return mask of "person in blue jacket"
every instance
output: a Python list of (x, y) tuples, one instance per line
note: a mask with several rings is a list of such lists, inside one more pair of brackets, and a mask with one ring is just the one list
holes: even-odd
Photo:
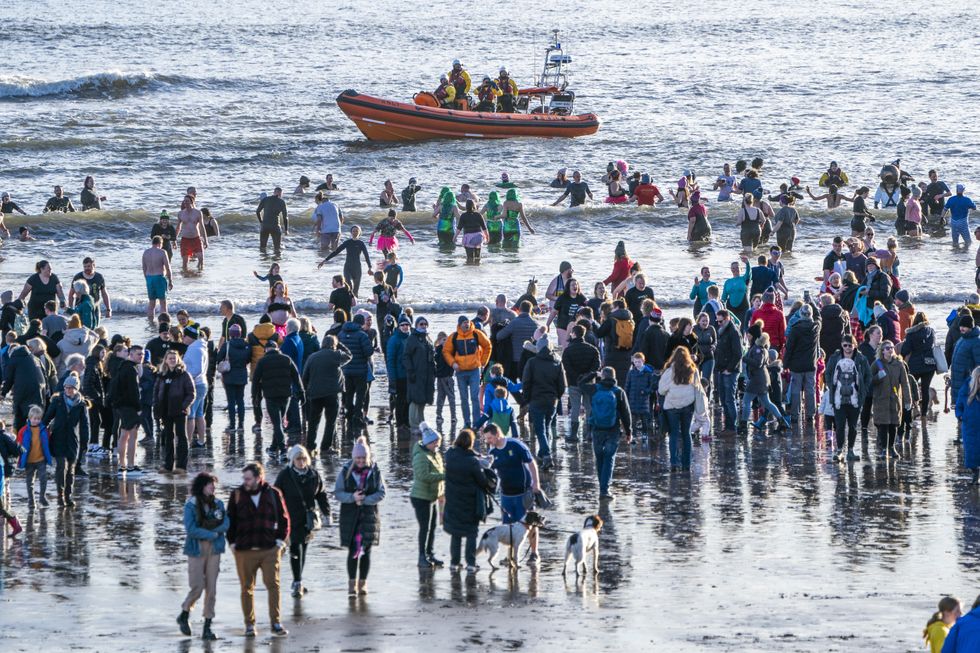
[(959, 325), (961, 336), (956, 342), (952, 357), (950, 369), (950, 377), (952, 396), (958, 397), (960, 389), (969, 379), (972, 372), (980, 363), (980, 328), (976, 327), (972, 315), (966, 315), (960, 318)]
[(44, 412), (39, 405), (31, 405), (27, 412), (27, 423), (18, 431), (17, 442), (23, 449), (17, 468), (25, 470), (29, 510), (33, 511), (36, 505), (34, 483), (35, 478), (39, 478), (40, 496), (38, 500), (42, 507), (48, 507), (48, 502), (46, 497), (47, 479), (47, 467), (53, 464), (53, 458), (50, 450), (48, 430), (42, 421)]
[(980, 485), (980, 397), (977, 396), (980, 391), (980, 365), (971, 370), (969, 383), (963, 383), (956, 397), (955, 410), (956, 417), (961, 421), (961, 432), (963, 452), (964, 466), (972, 472), (972, 485)]
[(961, 617), (949, 631), (942, 649), (942, 653), (971, 653), (980, 649), (980, 595), (972, 605), (971, 611)]
[(215, 496), (217, 477), (207, 472), (201, 472), (194, 479), (191, 486), (191, 495), (184, 504), (183, 520), (186, 533), (183, 553), (188, 556), (188, 575), (191, 588), (184, 601), (177, 622), (183, 635), (188, 636), (192, 634), (189, 621), (190, 612), (201, 594), (205, 594), (203, 641), (213, 641), (217, 639), (211, 628), (215, 614), (216, 592), (221, 555), (225, 552), (225, 534), (229, 529), (230, 521), (222, 501)]

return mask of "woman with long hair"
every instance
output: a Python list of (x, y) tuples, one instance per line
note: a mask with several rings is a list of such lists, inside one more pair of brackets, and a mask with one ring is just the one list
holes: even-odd
[(899, 427), (902, 421), (903, 411), (911, 408), (911, 391), (908, 374), (904, 363), (896, 353), (894, 343), (889, 340), (882, 340), (878, 352), (878, 356), (872, 365), (872, 417), (878, 433), (879, 458), (883, 459), (890, 455), (897, 460), (901, 458), (896, 441)]
[(691, 425), (701, 381), (700, 376), (688, 349), (684, 347), (678, 347), (669, 357), (661, 374), (658, 392), (662, 397), (662, 406), (665, 413), (669, 430), (669, 447), (671, 471), (690, 469), (692, 448)]
[(316, 509), (319, 509), (329, 523), (330, 508), (322, 479), (318, 471), (312, 468), (310, 454), (303, 445), (296, 444), (289, 449), (288, 456), (289, 464), (279, 473), (274, 484), (281, 492), (290, 520), (289, 552), (291, 569), (293, 577), (292, 592), (293, 598), (300, 598), (308, 592), (302, 582), (302, 575), (306, 560), (307, 549), (317, 528)]
[(438, 240), (441, 245), (452, 245), (456, 227), (456, 221), (459, 217), (460, 213), (455, 196), (449, 187), (443, 186), (437, 201), (433, 208), (433, 218), (437, 220), (437, 228)]
[(161, 417), (163, 423), (162, 442), (163, 464), (159, 471), (165, 473), (177, 472), (186, 474), (188, 458), (188, 440), (186, 432), (187, 414), (196, 397), (195, 384), (183, 363), (180, 354), (174, 349), (168, 349), (157, 372), (157, 377), (154, 389), (154, 409), (156, 414)]
[(218, 479), (208, 472), (201, 472), (193, 479), (190, 495), (184, 505), (183, 521), (186, 533), (184, 552), (188, 557), (188, 573), (190, 589), (183, 603), (177, 622), (183, 635), (188, 636), (192, 634), (189, 621), (190, 611), (203, 592), (205, 596), (203, 640), (212, 641), (217, 639), (211, 628), (215, 613), (217, 580), (220, 569), (220, 559), (225, 550), (225, 535), (230, 524), (223, 502), (214, 495)]
[(507, 246), (515, 247), (519, 244), (522, 232), (521, 225), (526, 226), (531, 235), (536, 233), (527, 218), (524, 207), (517, 189), (512, 188), (507, 191), (501, 209), (503, 214), (502, 235), (502, 243)]
[(297, 315), (292, 300), (289, 296), (288, 287), (285, 282), (279, 281), (270, 288), (265, 307), (265, 313), (268, 314), (281, 338), (286, 336), (286, 322), (290, 317), (295, 318)]
[(502, 242), (503, 220), (502, 222), (503, 207), (497, 191), (491, 191), (488, 195), (487, 200), (483, 207), (481, 212), (486, 222), (489, 235), (488, 244), (498, 244)]
[(930, 386), (937, 369), (937, 362), (934, 355), (935, 351), (935, 331), (930, 325), (927, 316), (921, 311), (915, 314), (912, 325), (906, 330), (904, 339), (901, 346), (901, 355), (906, 360), (910, 373), (919, 385), (920, 411), (920, 418), (925, 419), (929, 410)]

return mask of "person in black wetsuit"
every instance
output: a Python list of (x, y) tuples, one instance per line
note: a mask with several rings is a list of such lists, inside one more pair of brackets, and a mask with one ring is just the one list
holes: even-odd
[(360, 259), (362, 255), (370, 271), (372, 265), (369, 256), (367, 245), (359, 239), (362, 230), (356, 225), (351, 228), (351, 237), (343, 243), (318, 264), (318, 269), (330, 260), (342, 252), (346, 252), (344, 267), (344, 276), (348, 281), (355, 296), (357, 296), (362, 275), (362, 270)]
[(288, 235), (289, 224), (287, 207), (285, 202), (282, 198), (282, 187), (276, 187), (271, 196), (267, 196), (261, 200), (255, 212), (257, 219), (260, 224), (260, 251), (264, 253), (267, 248), (269, 237), (273, 239), (274, 253), (278, 256), (281, 252), (282, 235)]
[(176, 242), (176, 230), (170, 222), (170, 217), (167, 211), (165, 210), (161, 212), (158, 223), (154, 224), (151, 230), (150, 235), (151, 241), (155, 236), (160, 236), (163, 240), (163, 249), (167, 254), (168, 258), (172, 260), (173, 254), (173, 249)]
[(23, 216), (28, 214), (17, 204), (12, 200), (10, 195), (8, 192), (4, 192), (0, 201), (0, 213), (7, 215), (14, 213), (15, 211), (21, 213)]
[(270, 267), (267, 275), (259, 275), (258, 272), (253, 270), (253, 275), (259, 280), (268, 282), (270, 288), (273, 288), (277, 282), (282, 282), (283, 278), (280, 273), (281, 269), (279, 263), (273, 263)]

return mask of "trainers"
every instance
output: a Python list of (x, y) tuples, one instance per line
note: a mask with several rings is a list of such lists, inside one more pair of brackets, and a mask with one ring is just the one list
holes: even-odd
[(206, 443), (198, 441), (196, 438), (195, 440), (193, 440), (190, 446), (191, 449), (199, 449), (206, 448)]
[(262, 429), (261, 425), (259, 424), (254, 424), (252, 428), (252, 432), (255, 433), (261, 433)]
[(140, 466), (135, 466), (127, 468), (127, 475), (140, 476), (142, 475), (143, 471)]
[(462, 569), (462, 564), (458, 563), (454, 563), (450, 565), (450, 571), (454, 573), (459, 573)]
[(247, 625), (245, 631), (245, 638), (256, 638), (256, 630), (254, 625)]
[(303, 586), (302, 588), (302, 583), (298, 581), (294, 581), (292, 584), (292, 596), (296, 598), (300, 598), (304, 593)]
[(474, 574), (481, 568), (477, 565), (468, 565), (466, 568), (467, 574)]
[(537, 552), (531, 552), (529, 556), (528, 557), (528, 563), (533, 565), (534, 564), (538, 564), (539, 562), (539, 556)]
[(288, 631), (279, 623), (277, 623), (272, 625), (272, 631), (273, 635), (278, 636), (284, 636), (288, 635)]

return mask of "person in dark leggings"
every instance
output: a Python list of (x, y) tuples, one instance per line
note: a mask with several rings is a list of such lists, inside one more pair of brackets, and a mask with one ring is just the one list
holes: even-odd
[(418, 535), (418, 567), (425, 569), (443, 566), (443, 562), (435, 557), (433, 550), (434, 538), (437, 521), (437, 504), (444, 496), (444, 483), (445, 475), (443, 458), (439, 450), (440, 436), (436, 431), (427, 427), (424, 422), (419, 425), (422, 432), (422, 439), (413, 449), (413, 458), (412, 462), (413, 476), (410, 498), (419, 526)]
[[(857, 422), (863, 404), (862, 396), (871, 394), (869, 363), (858, 350), (856, 339), (850, 335), (843, 336), (840, 350), (832, 355), (828, 363), (828, 373), (824, 376), (834, 410), (835, 452), (833, 458), (834, 462), (859, 461), (861, 456), (853, 452), (857, 434)], [(844, 448), (845, 434), (847, 442), (846, 454)], [(843, 388), (845, 380), (848, 388)]]
[(347, 240), (318, 264), (318, 269), (340, 253), (345, 251), (344, 275), (352, 289), (354, 296), (358, 295), (362, 272), (360, 260), (362, 255), (370, 272), (372, 266), (366, 243), (360, 240), (361, 228), (355, 225), (351, 229), (351, 238)]
[(350, 597), (367, 594), (366, 580), (370, 569), (370, 555), (372, 546), (380, 541), (381, 523), (378, 505), (386, 496), (386, 488), (379, 468), (372, 460), (371, 451), (366, 439), (362, 435), (355, 443), (352, 449), (352, 459), (342, 466), (335, 483), (335, 496), (341, 504), (340, 513), (340, 525), (341, 543), (348, 547), (347, 566)]
[[(864, 355), (870, 365), (878, 358), (878, 348), (882, 339), (882, 331), (879, 326), (873, 325), (864, 332), (864, 340), (859, 346), (860, 353)], [(866, 396), (861, 412), (861, 417), (862, 439), (867, 437), (872, 414), (872, 397), (870, 391)]]
[(928, 319), (924, 313), (919, 311), (914, 316), (912, 325), (905, 332), (901, 348), (901, 356), (907, 361), (910, 373), (919, 385), (919, 395), (921, 411), (920, 417), (924, 419), (929, 415), (930, 401), (929, 391), (937, 369), (934, 353), (934, 348), (936, 344), (935, 332), (930, 325)]

